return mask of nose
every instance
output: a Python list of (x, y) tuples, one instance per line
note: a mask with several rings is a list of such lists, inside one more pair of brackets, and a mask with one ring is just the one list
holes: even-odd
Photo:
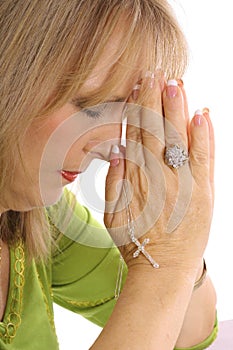
[(97, 141), (89, 142), (88, 146), (85, 149), (94, 160), (94, 158), (101, 159), (107, 161), (109, 161), (110, 160), (111, 150), (114, 144), (115, 145), (120, 145), (121, 139), (119, 138), (113, 138), (115, 139), (111, 139), (102, 141)]

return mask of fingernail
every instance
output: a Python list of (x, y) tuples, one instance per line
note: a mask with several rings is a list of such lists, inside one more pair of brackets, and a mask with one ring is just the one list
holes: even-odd
[(177, 95), (178, 89), (178, 84), (176, 80), (172, 79), (173, 80), (168, 80), (167, 85), (167, 95), (169, 98), (173, 98)]
[(178, 79), (177, 82), (178, 82), (178, 86), (183, 87), (184, 85), (184, 83), (182, 79)]
[(202, 109), (204, 110), (202, 112), (204, 113), (202, 114), (207, 113), (209, 114), (210, 112), (209, 108), (206, 107)]
[(155, 74), (153, 72), (149, 71), (148, 70), (145, 74), (145, 78), (150, 78), (149, 83), (149, 87), (152, 88), (154, 87), (155, 81)]
[(117, 167), (119, 165), (120, 161), (119, 159), (114, 159), (110, 160), (110, 166), (113, 167)]
[(135, 102), (138, 98), (141, 86), (140, 84), (136, 84), (133, 89), (132, 92), (132, 97)]
[(197, 115), (202, 116), (202, 111), (199, 109), (195, 111), (194, 115), (196, 116)]
[(113, 145), (111, 151), (111, 155), (112, 153), (113, 157), (114, 158), (110, 159), (110, 166), (113, 167), (117, 167), (119, 165), (120, 161), (118, 157), (116, 156), (120, 154), (120, 150), (118, 146), (119, 145)]
[(202, 112), (199, 108), (194, 114), (194, 122), (195, 126), (201, 126), (202, 124), (203, 117)]
[(120, 153), (120, 149), (119, 149), (118, 145), (113, 145), (111, 151), (113, 154), (119, 154)]
[(154, 73), (151, 71), (146, 71), (145, 76), (145, 78), (150, 78), (154, 77)]

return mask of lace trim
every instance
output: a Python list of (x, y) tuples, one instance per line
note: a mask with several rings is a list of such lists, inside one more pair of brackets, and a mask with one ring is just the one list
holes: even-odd
[(66, 300), (66, 304), (67, 303), (80, 308), (93, 307), (99, 306), (109, 301), (113, 300), (113, 297), (108, 297), (110, 298), (105, 298), (95, 301), (80, 301), (70, 300)]
[(25, 281), (25, 274), (24, 276), (25, 268), (25, 255), (23, 247), (23, 243), (20, 241), (13, 251), (14, 255), (14, 275), (10, 277), (12, 278), (13, 276), (13, 280), (14, 286), (9, 285), (9, 290), (10, 296), (8, 296), (8, 300), (10, 300), (9, 313), (7, 309), (8, 305), (6, 309), (7, 314), (6, 315), (6, 320), (4, 316), (4, 321), (0, 325), (0, 334), (3, 339), (5, 343), (11, 343), (14, 338), (15, 338), (17, 330), (21, 323), (22, 304), (23, 296), (23, 289)]
[[(52, 328), (56, 336), (55, 324), (54, 323), (54, 319), (53, 315), (49, 306), (49, 303), (42, 283), (38, 272), (37, 271), (37, 276), (40, 286), (42, 292), (43, 298), (45, 305), (49, 321)], [(53, 299), (53, 295), (51, 289), (50, 292), (51, 296)]]

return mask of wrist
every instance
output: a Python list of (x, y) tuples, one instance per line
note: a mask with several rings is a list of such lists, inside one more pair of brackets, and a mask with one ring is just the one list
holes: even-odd
[(179, 285), (183, 285), (183, 283), (190, 285), (190, 287), (193, 287), (195, 283), (197, 274), (197, 265), (185, 264), (180, 261), (176, 263), (173, 259), (173, 263), (166, 263), (160, 260), (161, 262), (158, 269), (154, 269), (148, 261), (142, 256), (135, 259), (128, 261), (128, 273), (138, 275), (144, 275), (151, 279), (155, 278), (156, 280), (162, 278), (166, 279), (168, 283), (172, 283), (173, 285), (177, 284), (180, 279), (184, 281)]

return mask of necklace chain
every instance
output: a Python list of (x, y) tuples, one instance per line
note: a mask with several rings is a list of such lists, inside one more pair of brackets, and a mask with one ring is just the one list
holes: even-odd
[[(134, 222), (133, 214), (130, 207), (128, 199), (127, 190), (125, 186), (125, 184), (123, 184), (123, 190), (126, 204), (127, 224), (127, 228), (129, 237), (132, 243), (134, 243), (137, 249), (133, 254), (133, 258), (137, 258), (140, 254), (143, 254), (145, 258), (149, 261), (152, 266), (157, 269), (159, 268), (159, 264), (154, 260), (145, 248), (145, 246), (149, 243), (150, 239), (149, 238), (145, 238), (142, 243), (137, 239), (135, 235)], [(121, 291), (123, 274), (124, 266), (124, 260), (121, 254), (120, 255), (119, 265), (118, 268), (117, 279), (115, 289), (115, 299), (117, 300), (119, 297)]]
[(134, 220), (132, 212), (129, 204), (128, 199), (127, 191), (124, 185), (123, 184), (123, 189), (125, 197), (126, 203), (127, 220), (128, 230), (128, 234), (132, 243), (136, 244), (137, 249), (133, 254), (133, 258), (137, 258), (140, 254), (143, 254), (145, 258), (149, 261), (152, 266), (157, 269), (159, 268), (159, 264), (155, 261), (147, 251), (144, 247), (150, 242), (150, 238), (145, 238), (142, 243), (136, 238), (135, 233)]

